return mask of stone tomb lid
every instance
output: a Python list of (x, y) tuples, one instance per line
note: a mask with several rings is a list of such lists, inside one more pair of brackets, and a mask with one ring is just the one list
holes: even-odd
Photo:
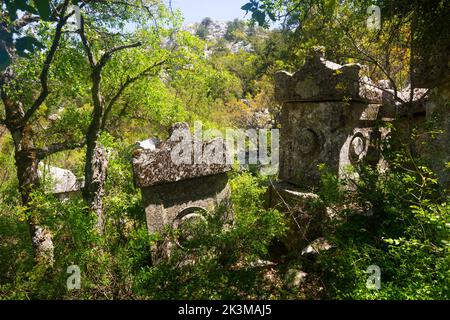
[(207, 176), (221, 174), (230, 171), (232, 168), (230, 157), (227, 151), (226, 144), (222, 137), (207, 141), (201, 141), (192, 135), (189, 130), (189, 126), (185, 123), (175, 123), (170, 130), (170, 138), (164, 142), (152, 144), (152, 148), (136, 148), (133, 153), (133, 169), (135, 182), (138, 187), (143, 188), (190, 179)]
[(374, 103), (381, 103), (382, 91), (368, 77), (360, 76), (360, 70), (366, 68), (362, 65), (353, 63), (342, 65), (326, 60), (321, 47), (316, 47), (304, 64), (298, 71), (293, 74), (284, 71), (280, 71), (275, 74), (275, 95), (278, 101), (283, 102), (322, 101), (356, 101)]

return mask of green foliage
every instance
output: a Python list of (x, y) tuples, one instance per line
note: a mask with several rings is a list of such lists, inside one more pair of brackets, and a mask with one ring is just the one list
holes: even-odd
[(268, 26), (268, 20), (276, 21), (276, 18), (274, 10), (277, 4), (274, 2), (268, 1), (264, 1), (260, 3), (256, 0), (252, 0), (246, 4), (241, 7), (242, 10), (246, 11), (246, 13), (250, 12), (252, 13), (251, 18), (255, 21), (261, 26)]
[[(289, 62), (295, 62), (300, 65), (311, 48), (315, 46), (325, 46), (327, 59), (340, 63), (359, 62), (369, 67), (371, 78), (375, 80), (390, 79), (398, 89), (408, 85), (409, 75), (418, 72), (419, 76), (427, 77), (417, 70), (423, 68), (423, 62), (429, 67), (434, 63), (428, 61), (428, 55), (439, 56), (439, 52), (448, 47), (448, 16), (450, 12), (450, 7), (445, 1), (437, 0), (430, 1), (426, 0), (415, 1), (413, 6), (410, 1), (384, 1), (350, 0), (343, 1), (327, 0), (314, 1), (296, 0), (281, 1), (275, 0), (251, 0), (241, 8), (251, 15), (252, 21), (263, 27), (267, 28), (276, 22), (282, 29), (290, 49)], [(371, 30), (367, 29), (368, 9), (370, 5), (378, 5), (381, 10), (381, 28), (377, 30)]]
[(234, 224), (224, 228), (220, 212), (208, 217), (206, 225), (202, 224), (191, 232), (201, 232), (201, 236), (193, 237), (195, 244), (195, 250), (183, 250), (175, 249), (169, 262), (163, 262), (155, 266), (145, 268), (138, 274), (134, 291), (143, 298), (162, 299), (231, 299), (254, 298), (269, 298), (273, 292), (267, 288), (271, 285), (264, 277), (264, 272), (260, 269), (250, 266), (251, 262), (261, 259), (267, 258), (267, 248), (272, 240), (283, 235), (285, 231), (285, 226), (282, 215), (275, 210), (264, 210), (262, 206), (265, 191), (264, 182), (246, 173), (233, 179), (231, 184), (233, 193)]
[(328, 205), (334, 205), (342, 203), (344, 199), (343, 194), (343, 188), (342, 183), (336, 175), (327, 170), (326, 164), (322, 164), (318, 166), (318, 169), (321, 174), (321, 182), (319, 192), (319, 194), (324, 202)]
[(197, 29), (196, 34), (198, 37), (204, 40), (206, 40), (207, 37), (209, 33), (209, 27), (212, 23), (213, 22), (211, 18), (207, 17), (203, 19)]
[(246, 22), (242, 20), (236, 19), (235, 20), (228, 22), (226, 31), (225, 36), (224, 36), (227, 41), (243, 41), (247, 40), (246, 28), (247, 26)]
[(30, 14), (37, 15), (43, 21), (52, 21), (50, 5), (50, 1), (46, 0), (37, 0), (33, 1), (27, 0), (16, 1), (12, 0), (5, 0), (1, 5), (2, 12), (0, 15), (0, 21), (2, 24), (2, 28), (0, 31), (0, 72), (6, 69), (10, 64), (12, 59), (7, 49), (14, 49), (20, 57), (27, 57), (38, 49), (43, 49), (44, 47), (42, 43), (33, 36), (26, 35), (24, 36), (13, 27), (19, 17), (18, 12), (21, 11), (25, 14)]
[[(202, 228), (201, 237), (194, 238), (195, 250), (174, 250), (169, 262), (151, 266), (150, 247), (160, 238), (147, 232), (139, 197), (131, 197), (133, 190), (123, 185), (119, 186), (105, 198), (109, 221), (105, 237), (101, 239), (95, 230), (95, 217), (87, 214), (85, 203), (76, 198), (62, 202), (52, 196), (39, 192), (33, 193), (33, 201), (39, 213), (39, 218), (52, 230), (55, 246), (55, 264), (50, 268), (34, 264), (26, 226), (16, 214), (1, 214), (0, 219), (0, 229), (4, 245), (0, 249), (2, 258), (0, 265), (1, 276), (0, 295), (1, 299), (69, 299), (156, 298), (174, 299), (179, 298), (193, 299), (198, 298), (268, 298), (274, 293), (262, 270), (249, 265), (257, 259), (267, 257), (267, 248), (271, 240), (284, 234), (285, 229), (282, 215), (274, 210), (263, 210), (262, 205), (266, 182), (246, 174), (232, 179), (235, 221), (232, 226), (224, 227), (220, 211), (209, 217), (207, 228)], [(72, 264), (81, 268), (81, 290), (68, 291), (66, 287), (67, 269)], [(123, 176), (121, 161), (112, 159), (113, 176)], [(112, 176), (112, 183), (122, 180)]]
[[(450, 198), (440, 190), (432, 171), (423, 165), (418, 165), (419, 159), (411, 157), (407, 143), (398, 149), (385, 152), (385, 157), (393, 160), (390, 170), (384, 174), (380, 174), (368, 167), (362, 167), (359, 171), (360, 180), (353, 185), (356, 192), (343, 192), (349, 185), (336, 185), (336, 180), (325, 174), (323, 180), (322, 197), (331, 202), (338, 213), (331, 231), (327, 236), (336, 247), (320, 256), (321, 272), (328, 293), (332, 298), (353, 299), (450, 299), (449, 267), (449, 238)], [(381, 290), (373, 290), (366, 288), (366, 282), (369, 276), (365, 271), (371, 264), (381, 267)], [(369, 203), (370, 216), (364, 216), (344, 203)]]
[[(390, 168), (384, 175), (364, 164), (353, 169), (359, 180), (344, 183), (322, 166), (321, 199), (335, 215), (330, 226), (322, 226), (333, 243), (333, 249), (318, 255), (318, 261), (303, 256), (294, 261), (283, 261), (269, 272), (251, 263), (272, 258), (270, 247), (285, 236), (289, 223), (280, 212), (264, 207), (268, 180), (247, 173), (235, 174), (231, 182), (234, 222), (224, 225), (225, 207), (207, 216), (206, 223), (193, 224), (185, 230), (167, 230), (172, 239), (189, 234), (183, 241), (184, 250), (174, 246), (170, 260), (154, 265), (151, 260), (151, 248), (161, 240), (162, 235), (148, 234), (140, 192), (133, 184), (131, 159), (134, 142), (151, 136), (165, 138), (169, 127), (173, 122), (202, 120), (205, 128), (256, 127), (252, 119), (255, 110), (268, 109), (275, 120), (280, 107), (274, 98), (273, 74), (280, 69), (296, 70), (313, 46), (324, 45), (329, 59), (341, 63), (368, 62), (374, 80), (391, 76), (400, 87), (407, 82), (412, 37), (426, 43), (430, 31), (442, 40), (449, 28), (434, 30), (430, 20), (445, 27), (448, 8), (439, 0), (435, 10), (428, 10), (428, 1), (418, 1), (416, 8), (403, 1), (382, 1), (383, 29), (371, 32), (365, 29), (366, 9), (373, 1), (293, 1), (251, 0), (241, 8), (258, 24), (267, 28), (274, 20), (282, 21), (280, 30), (265, 30), (240, 20), (229, 22), (224, 38), (216, 39), (208, 33), (213, 20), (206, 18), (197, 26), (196, 35), (181, 30), (182, 20), (159, 1), (151, 1), (154, 14), (150, 20), (139, 1), (95, 1), (83, 10), (90, 46), (97, 61), (107, 49), (140, 41), (141, 46), (115, 52), (104, 67), (100, 86), (106, 109), (110, 106), (98, 141), (110, 151), (107, 185), (103, 201), (106, 216), (106, 233), (99, 237), (95, 227), (96, 220), (78, 194), (63, 201), (46, 192), (53, 182), (47, 180), (31, 192), (32, 215), (51, 232), (55, 248), (55, 261), (52, 267), (35, 264), (26, 221), (31, 211), (21, 206), (14, 164), (14, 147), (11, 137), (0, 129), (0, 299), (222, 299), (303, 297), (302, 293), (282, 289), (273, 279), (288, 268), (312, 268), (311, 277), (318, 277), (328, 298), (359, 299), (449, 299), (449, 228), (450, 198), (438, 187), (436, 175), (411, 151), (410, 145), (392, 136), (384, 147)], [(91, 70), (78, 35), (65, 31), (49, 71), (49, 95), (32, 119), (33, 147), (40, 148), (54, 143), (82, 141), (92, 119)], [(39, 76), (47, 53), (36, 49), (51, 47), (55, 30), (47, 1), (10, 1), (4, 2), (0, 16), (0, 71), (9, 66), (16, 77), (6, 89), (9, 98), (21, 104), (25, 112), (40, 93)], [(50, 156), (43, 162), (73, 170), (80, 177), (84, 172), (84, 152), (80, 150)], [(18, 33), (13, 30), (18, 10), (41, 15), (40, 22)], [(382, 289), (377, 291), (366, 289), (367, 267), (374, 264), (381, 268)], [(67, 291), (67, 268), (77, 264), (81, 270), (81, 290)], [(417, 28), (413, 34), (411, 22), (418, 11)], [(0, 119), (7, 114), (1, 104)], [(360, 211), (373, 214), (364, 217)], [(416, 140), (421, 134), (413, 131)]]

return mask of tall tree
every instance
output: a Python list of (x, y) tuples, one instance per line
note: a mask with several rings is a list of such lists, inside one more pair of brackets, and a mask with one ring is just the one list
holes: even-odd
[[(157, 18), (164, 21), (171, 18), (157, 12), (169, 12), (159, 1), (108, 1), (84, 1), (78, 5), (87, 23), (83, 24), (78, 36), (65, 25), (74, 12), (68, 12), (69, 0), (53, 2), (52, 21), (45, 21), (31, 12), (26, 12), (13, 23), (18, 39), (24, 37), (43, 47), (41, 51), (25, 49), (26, 57), (17, 47), (16, 41), (2, 41), (2, 46), (6, 46), (10, 62), (1, 74), (0, 91), (1, 96), (0, 123), (7, 127), (14, 141), (16, 170), (33, 246), (37, 260), (52, 261), (53, 244), (50, 230), (44, 226), (33, 199), (33, 193), (39, 186), (38, 164), (50, 155), (86, 145), (86, 186), (83, 193), (94, 211), (99, 213), (99, 231), (103, 227), (102, 197), (106, 166), (102, 167), (105, 152), (97, 143), (101, 130), (107, 127), (108, 117), (121, 96), (132, 84), (145, 77), (155, 75), (167, 58), (154, 48), (164, 47), (164, 32), (155, 32), (159, 37), (147, 37), (142, 41), (138, 39), (146, 34), (121, 31), (139, 24), (144, 29)], [(106, 67), (115, 56), (138, 47), (142, 48), (141, 53), (133, 52), (139, 60), (110, 72)], [(120, 82), (107, 81), (108, 93), (102, 92), (102, 73), (106, 71)], [(86, 107), (92, 105), (92, 113), (86, 124)], [(59, 120), (49, 120), (55, 112), (63, 117)], [(85, 89), (91, 82), (90, 100)], [(117, 62), (111, 66), (117, 67)], [(34, 78), (39, 73), (38, 79)]]
[[(51, 34), (49, 44), (45, 51), (43, 60), (39, 65), (40, 70), (38, 81), (40, 90), (33, 92), (31, 99), (24, 99), (22, 84), (19, 79), (17, 68), (12, 65), (7, 66), (0, 76), (0, 93), (4, 111), (4, 119), (0, 119), (0, 123), (2, 123), (7, 127), (13, 138), (15, 150), (15, 162), (22, 202), (25, 209), (32, 243), (37, 261), (53, 262), (53, 244), (50, 232), (40, 224), (39, 218), (35, 213), (32, 200), (32, 192), (39, 185), (38, 168), (38, 163), (51, 154), (81, 146), (81, 142), (60, 141), (40, 147), (36, 147), (35, 124), (36, 115), (50, 93), (49, 82), (50, 72), (63, 37), (63, 28), (72, 14), (66, 12), (69, 5), (69, 0), (65, 0), (56, 4), (53, 10), (49, 15), (56, 23)], [(41, 23), (41, 17), (33, 15), (35, 11), (31, 8), (20, 8), (25, 10), (23, 16), (19, 17), (12, 15), (13, 10), (11, 2), (7, 2), (8, 14), (17, 19), (11, 24), (14, 28), (14, 32), (18, 34), (24, 34), (31, 31), (37, 26), (33, 23)], [(6, 49), (10, 61), (14, 64), (26, 51), (17, 50), (17, 43), (5, 41), (2, 44)], [(33, 37), (27, 36), (18, 39), (33, 39), (30, 43), (40, 43)], [(6, 10), (2, 14), (2, 21), (4, 21), (4, 16)], [(84, 6), (89, 2), (85, 2), (79, 6)]]
[[(126, 90), (138, 81), (158, 74), (162, 66), (167, 63), (170, 58), (170, 44), (173, 39), (163, 37), (171, 34), (160, 26), (162, 20), (168, 17), (167, 9), (158, 1), (127, 1), (116, 3), (115, 10), (111, 11), (108, 21), (113, 24), (129, 22), (140, 23), (142, 27), (147, 27), (152, 31), (148, 32), (141, 31), (116, 33), (110, 26), (105, 27), (105, 20), (99, 21), (89, 16), (89, 12), (83, 17), (79, 34), (90, 67), (91, 87), (91, 98), (93, 109), (92, 117), (86, 136), (85, 186), (83, 190), (83, 197), (90, 205), (91, 210), (97, 214), (97, 226), (100, 233), (104, 233), (104, 213), (102, 201), (105, 191), (104, 191), (108, 164), (108, 157), (107, 150), (98, 142), (101, 131), (106, 129), (108, 119), (115, 105)], [(117, 65), (117, 61), (123, 56), (128, 54), (133, 54), (136, 59), (128, 61), (129, 65)], [(117, 59), (113, 63), (115, 68), (114, 72), (108, 72), (107, 66), (116, 55)], [(161, 49), (164, 39), (168, 43), (165, 49)], [(115, 14), (127, 12), (126, 16)], [(102, 81), (104, 74), (109, 78)], [(105, 93), (104, 86), (109, 92)], [(152, 21), (150, 27), (148, 21)], [(121, 73), (118, 77), (117, 72)]]

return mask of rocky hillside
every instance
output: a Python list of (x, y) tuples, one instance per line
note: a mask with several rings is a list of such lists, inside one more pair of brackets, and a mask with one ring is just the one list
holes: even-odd
[(220, 21), (215, 21), (209, 18), (204, 18), (202, 22), (189, 25), (185, 28), (193, 34), (198, 36), (208, 42), (208, 47), (205, 51), (209, 54), (217, 48), (230, 50), (233, 53), (237, 53), (241, 51), (251, 52), (253, 49), (250, 39), (253, 36), (264, 36), (265, 32), (261, 29), (250, 25), (245, 21), (237, 19), (233, 21), (224, 22)]

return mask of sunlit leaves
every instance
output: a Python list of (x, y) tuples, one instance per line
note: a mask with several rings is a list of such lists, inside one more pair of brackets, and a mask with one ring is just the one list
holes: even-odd
[[(4, 70), (11, 62), (11, 58), (9, 51), (15, 50), (20, 57), (28, 57), (38, 49), (42, 49), (43, 45), (33, 36), (28, 35), (24, 36), (14, 28), (5, 28), (0, 31), (0, 71)], [(45, 21), (50, 19), (51, 12), (49, 0), (36, 0), (32, 1), (28, 0), (5, 0), (6, 13), (9, 18), (10, 25), (13, 25), (19, 17), (19, 11), (21, 17), (25, 14), (39, 15), (41, 20)]]

